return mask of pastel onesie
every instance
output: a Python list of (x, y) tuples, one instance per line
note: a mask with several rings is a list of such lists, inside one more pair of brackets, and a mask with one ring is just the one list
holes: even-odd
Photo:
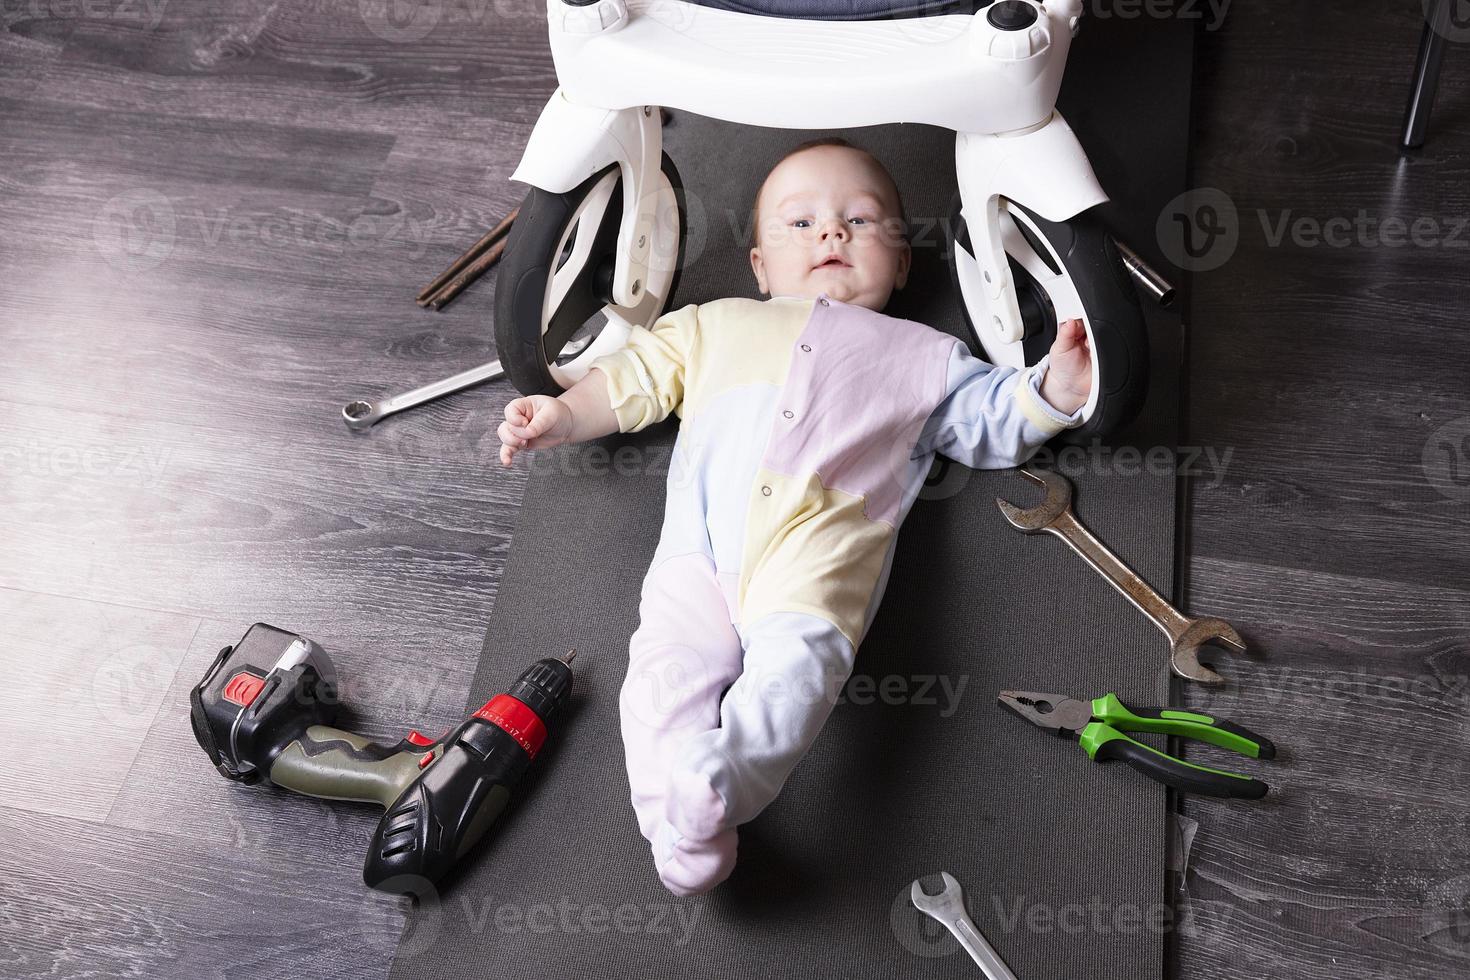
[(670, 464), (661, 536), (641, 589), (640, 624), (630, 640), (628, 672), (620, 693), (621, 723), (632, 804), (663, 884), (677, 895), (701, 893), (729, 876), (736, 856), (736, 827), (754, 818), (777, 794), (831, 712), (886, 585), (898, 529), (923, 485), (936, 452), (977, 469), (1017, 466), (1060, 430), (1080, 423), (1080, 412), (1063, 416), (1039, 396), (1048, 359), (1022, 371), (973, 358), (963, 342), (930, 327), (831, 299), (824, 293), (815, 298), (723, 299), (670, 311), (648, 328), (635, 325), (626, 347), (592, 362), (603, 374), (620, 431), (634, 432), (676, 413), (681, 421)]

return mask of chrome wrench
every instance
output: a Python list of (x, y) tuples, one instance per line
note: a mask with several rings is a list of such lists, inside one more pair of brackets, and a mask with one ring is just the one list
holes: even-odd
[(922, 878), (912, 882), (910, 894), (914, 906), (947, 928), (990, 980), (1018, 980), (969, 917), (964, 905), (962, 889), (956, 879), (947, 872), (940, 872), (945, 886), (937, 895), (927, 895), (922, 886)]
[(1224, 683), (1221, 675), (1198, 661), (1200, 646), (1213, 641), (1238, 653), (1245, 653), (1245, 644), (1234, 628), (1222, 619), (1211, 617), (1192, 618), (1181, 613), (1120, 559), (1078, 520), (1071, 508), (1072, 486), (1066, 477), (1052, 471), (1037, 471), (1028, 467), (1020, 470), (1022, 475), (1046, 489), (1046, 499), (1033, 508), (1020, 508), (998, 497), (995, 501), (1011, 526), (1028, 534), (1048, 532), (1062, 539), (1164, 632), (1171, 644), (1170, 666), (1174, 673), (1184, 679), (1210, 684)]
[[(342, 417), (347, 426), (354, 431), (366, 430), (385, 417), (488, 381), (497, 380), (506, 375), (499, 359), (422, 387), (378, 401), (356, 400), (348, 403), (342, 410)], [(592, 341), (590, 337), (576, 339), (567, 345), (563, 352), (563, 357), (575, 356)]]

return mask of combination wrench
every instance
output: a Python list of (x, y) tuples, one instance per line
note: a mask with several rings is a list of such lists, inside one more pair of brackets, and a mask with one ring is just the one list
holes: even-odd
[(1222, 619), (1211, 617), (1192, 618), (1181, 613), (1120, 559), (1079, 521), (1071, 508), (1073, 486), (1066, 477), (1052, 471), (1038, 471), (1028, 467), (1020, 470), (1022, 475), (1046, 489), (1046, 499), (1038, 506), (1024, 509), (997, 497), (996, 502), (1008, 523), (1026, 534), (1048, 532), (1062, 539), (1164, 632), (1171, 645), (1170, 665), (1173, 673), (1184, 679), (1209, 684), (1223, 683), (1223, 677), (1198, 661), (1199, 648), (1207, 643), (1217, 643), (1237, 653), (1244, 653), (1247, 647), (1234, 628)]
[(1018, 980), (975, 925), (966, 911), (961, 887), (955, 878), (947, 872), (940, 872), (945, 887), (937, 894), (931, 896), (925, 892), (920, 879), (913, 882), (910, 891), (911, 900), (915, 907), (947, 928), (990, 980)]
[[(349, 402), (341, 411), (346, 426), (355, 431), (366, 430), (385, 417), (426, 403), (482, 383), (500, 379), (506, 375), (499, 359), (422, 387), (377, 401), (361, 399)], [(563, 351), (563, 359), (579, 354), (591, 341), (590, 337), (574, 339)]]

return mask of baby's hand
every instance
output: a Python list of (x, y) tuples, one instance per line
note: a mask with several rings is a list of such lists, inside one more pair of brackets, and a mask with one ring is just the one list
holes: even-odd
[(1056, 338), (1049, 352), (1049, 364), (1039, 392), (1046, 402), (1063, 414), (1070, 415), (1086, 403), (1091, 390), (1092, 380), (1092, 365), (1087, 333), (1081, 319), (1070, 319), (1059, 324)]
[(504, 412), (506, 420), (500, 424), (497, 434), (502, 442), (500, 458), (503, 465), (509, 467), (518, 451), (539, 449), (558, 445), (566, 441), (572, 429), (572, 412), (564, 401), (545, 395), (532, 395), (515, 399), (506, 405)]

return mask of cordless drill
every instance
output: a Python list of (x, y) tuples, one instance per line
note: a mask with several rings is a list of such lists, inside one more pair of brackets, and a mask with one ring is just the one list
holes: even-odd
[(370, 887), (409, 892), (417, 880), (436, 882), (483, 837), (509, 801), (512, 789), (540, 750), (551, 725), (566, 710), (572, 689), (571, 650), (565, 659), (540, 659), (523, 673), (508, 692), (495, 697), (436, 741), (414, 731), (390, 746), (332, 726), (339, 709), (336, 672), (325, 651), (308, 638), (258, 622), (237, 643), (222, 650), (191, 695), (191, 720), (196, 739), (224, 777), (248, 784), (263, 780), (283, 788), (319, 798), (376, 803), (385, 807), (364, 862), (363, 879)]

